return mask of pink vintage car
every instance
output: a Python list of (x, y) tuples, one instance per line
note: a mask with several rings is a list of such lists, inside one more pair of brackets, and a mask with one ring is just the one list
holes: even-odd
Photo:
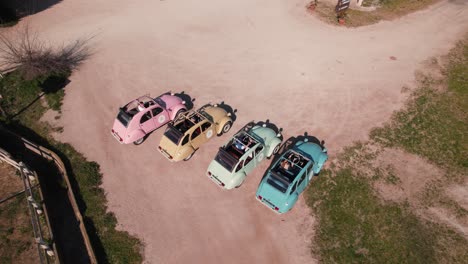
[(134, 143), (136, 145), (141, 144), (151, 132), (174, 119), (181, 113), (187, 110), (185, 103), (180, 97), (168, 92), (158, 97), (154, 98), (147, 96), (142, 96), (130, 102), (125, 106), (120, 108), (117, 116), (114, 122), (111, 132), (114, 137), (122, 144)]

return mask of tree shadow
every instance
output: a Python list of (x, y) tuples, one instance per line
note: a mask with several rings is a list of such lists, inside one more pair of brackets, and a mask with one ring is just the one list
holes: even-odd
[[(46, 205), (53, 215), (51, 218), (51, 222), (58, 248), (62, 249), (61, 258), (68, 261), (63, 261), (63, 263), (89, 263), (83, 238), (79, 229), (78, 222), (73, 212), (66, 190), (63, 186), (62, 178), (57, 175), (58, 172), (55, 166), (51, 162), (31, 153), (25, 147), (21, 140), (10, 134), (5, 133), (2, 129), (0, 129), (0, 136), (5, 139), (5, 143), (2, 139), (2, 147), (19, 160), (27, 160), (33, 158), (40, 162), (49, 164), (49, 173), (45, 173), (44, 169), (44, 165), (36, 164), (33, 169), (48, 177), (40, 176), (43, 182), (44, 198)], [(89, 237), (97, 259), (99, 263), (108, 263), (108, 258), (101, 240), (98, 235), (96, 227), (94, 223), (90, 218), (85, 216), (87, 206), (83, 198), (70, 161), (62, 151), (49, 144), (47, 140), (39, 135), (34, 131), (22, 125), (18, 122), (10, 122), (8, 125), (0, 124), (1, 128), (2, 126), (35, 143), (43, 146), (49, 149), (58, 155), (64, 164), (70, 181), (71, 187), (79, 209), (83, 217), (86, 230)], [(56, 174), (50, 173), (54, 167)]]
[[(14, 19), (9, 21), (5, 19), (5, 23), (12, 21), (19, 21), (19, 19), (23, 17), (41, 12), (49, 8), (62, 1), (63, 0), (24, 0), (20, 1), (16, 0), (3, 0), (0, 4), (0, 9), (3, 12), (8, 12), (6, 18)], [(11, 16), (14, 15), (14, 17)]]
[(39, 85), (41, 87), (42, 91), (37, 97), (24, 107), (21, 109), (16, 113), (11, 116), (8, 117), (9, 120), (13, 119), (21, 114), (25, 111), (45, 95), (48, 94), (53, 94), (64, 88), (71, 82), (66, 75), (52, 75), (48, 77)]
[[(8, 151), (17, 160), (23, 161), (32, 169), (36, 171), (41, 183), (40, 187), (44, 198), (43, 202), (46, 206), (53, 235), (53, 241), (55, 242), (61, 263), (90, 263), (83, 237), (79, 227), (79, 221), (76, 217), (70, 200), (68, 198), (67, 188), (63, 183), (63, 179), (61, 173), (52, 161), (46, 159), (27, 149), (19, 138), (0, 129), (0, 135), (3, 139), (1, 147)], [(27, 134), (27, 137), (49, 148), (45, 140), (41, 138), (34, 132), (18, 124), (14, 124), (22, 135)], [(74, 189), (75, 196), (79, 201), (81, 198)]]
[(62, 89), (63, 89), (71, 82), (68, 78), (68, 75), (53, 75), (51, 76), (50, 76), (40, 84), (40, 86), (43, 92), (47, 94), (51, 93), (55, 93)]
[(10, 8), (6, 7), (5, 7), (3, 3), (0, 3), (0, 28), (3, 27), (8, 27), (16, 25), (19, 21), (19, 18), (14, 10)]

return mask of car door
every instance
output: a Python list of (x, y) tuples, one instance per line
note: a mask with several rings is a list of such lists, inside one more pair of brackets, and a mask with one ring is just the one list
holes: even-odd
[(165, 124), (169, 121), (169, 117), (167, 111), (164, 111), (161, 107), (157, 106), (151, 110), (153, 118), (154, 124), (154, 129), (158, 128)]
[(256, 149), (260, 146), (260, 144), (250, 150), (249, 151), (250, 154), (245, 158), (244, 166), (244, 170), (246, 174), (250, 173), (256, 166), (257, 165), (255, 153), (256, 153)]
[(263, 161), (266, 155), (266, 147), (265, 149), (264, 145), (260, 144), (254, 151), (255, 155), (255, 158), (256, 166)]
[(303, 192), (306, 187), (308, 182), (307, 171), (305, 170), (304, 169), (302, 175), (299, 179), (297, 185), (297, 191), (299, 194)]
[(154, 122), (152, 118), (152, 115), (150, 110), (146, 110), (148, 111), (144, 112), (140, 119), (140, 128), (146, 133), (148, 133), (154, 130)]
[(201, 145), (207, 141), (213, 136), (214, 132), (213, 126), (212, 125), (209, 121), (205, 120), (198, 124), (197, 123), (198, 126), (192, 133), (190, 138), (192, 146), (196, 149), (198, 149)]
[(194, 149), (198, 149), (199, 147), (203, 142), (203, 140), (201, 130), (201, 126), (199, 126), (195, 125), (197, 126), (192, 132), (190, 135), (190, 143)]
[(202, 134), (203, 132), (205, 140), (206, 141), (207, 141), (212, 138), (215, 133), (214, 132), (214, 127), (212, 123), (207, 120), (201, 125)]

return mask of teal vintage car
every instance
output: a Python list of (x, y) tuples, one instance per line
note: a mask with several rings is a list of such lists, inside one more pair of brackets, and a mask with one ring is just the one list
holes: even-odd
[(311, 142), (307, 139), (296, 141), (292, 147), (284, 151), (282, 155), (269, 167), (264, 177), (260, 183), (256, 193), (256, 199), (269, 208), (280, 214), (291, 210), (298, 199), (300, 194), (305, 190), (314, 175), (318, 175), (322, 168), (328, 157), (327, 151), (323, 144)]
[(261, 122), (255, 123), (252, 121), (246, 125), (231, 138), (226, 144), (222, 146), (214, 159), (210, 164), (207, 170), (207, 176), (219, 186), (225, 189), (230, 189), (239, 187), (244, 181), (247, 175), (266, 158), (270, 158), (272, 155), (276, 154), (281, 144), (282, 140), (281, 130), (274, 125), (268, 122)]

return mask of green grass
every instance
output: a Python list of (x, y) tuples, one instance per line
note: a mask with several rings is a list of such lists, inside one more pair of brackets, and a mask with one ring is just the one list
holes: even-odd
[(20, 195), (0, 205), (0, 263), (14, 263), (14, 260), (25, 251), (29, 250), (33, 240), (33, 232), (28, 213), (27, 203), (24, 195)]
[[(467, 139), (468, 123), (468, 116), (465, 111), (468, 107), (468, 45), (459, 43), (449, 56), (450, 60), (449, 65), (446, 70), (446, 79), (437, 81), (428, 76), (422, 81), (421, 88), (414, 92), (405, 109), (395, 113), (390, 122), (380, 128), (374, 129), (371, 133), (371, 138), (377, 142), (389, 147), (400, 147), (407, 151), (424, 157), (441, 167), (452, 170), (466, 172), (468, 168), (468, 143)], [(441, 83), (446, 85), (449, 89), (441, 91), (436, 86)]]
[(372, 189), (367, 180), (355, 176), (350, 168), (337, 171), (332, 179), (330, 174), (322, 176), (315, 182), (308, 198), (309, 204), (319, 200), (322, 202), (314, 209), (321, 215), (318, 236), (318, 245), (321, 249), (322, 261), (326, 263), (338, 262), (343, 263), (363, 262), (370, 263), (429, 263), (435, 260), (434, 251), (431, 245), (435, 243), (428, 229), (418, 221), (418, 219), (405, 208), (397, 205), (385, 205), (380, 203), (378, 198), (373, 194)]
[(367, 142), (358, 142), (344, 149), (327, 171), (313, 181), (305, 195), (308, 204), (312, 209), (319, 221), (312, 249), (324, 263), (465, 263), (468, 258), (468, 243), (464, 237), (447, 226), (426, 221), (415, 214), (416, 210), (407, 202), (398, 203), (383, 201), (375, 194), (373, 183), (380, 180), (390, 185), (398, 185), (400, 180), (391, 168), (381, 168), (373, 162), (380, 151), (385, 148), (399, 148), (423, 157), (443, 170), (443, 178), (433, 182), (419, 199), (423, 200), (422, 207), (436, 205), (449, 209), (457, 217), (466, 217), (467, 211), (444, 194), (443, 190), (449, 184), (463, 181), (467, 174), (468, 157), (467, 146), (468, 116), (465, 112), (468, 107), (467, 89), (468, 63), (468, 47), (466, 38), (455, 47), (449, 55), (443, 78), (424, 77), (421, 81), (420, 87), (412, 95), (405, 108), (395, 113), (389, 122), (382, 127), (374, 129), (371, 133), (371, 140)]
[(368, 179), (358, 175), (354, 168), (345, 168), (334, 171), (326, 171), (317, 178), (307, 192), (307, 202), (319, 218), (319, 224), (315, 240), (316, 246), (312, 251), (320, 256), (323, 263), (434, 263), (439, 262), (462, 263), (468, 256), (468, 248), (463, 237), (443, 226), (419, 219), (406, 204), (384, 203), (375, 195)]
[[(44, 91), (41, 87), (48, 78), (42, 78), (29, 81), (22, 78), (16, 73), (11, 73), (0, 79), (0, 93), (4, 99), (0, 101), (0, 105), (7, 113), (8, 117), (1, 117), (0, 121), (12, 127), (25, 127), (32, 130), (41, 137), (41, 143), (58, 152), (70, 162), (69, 176), (76, 180), (79, 190), (79, 194), (86, 205), (86, 211), (82, 212), (88, 232), (91, 238), (95, 252), (100, 262), (121, 263), (142, 263), (142, 257), (140, 251), (142, 246), (140, 241), (126, 232), (116, 230), (117, 220), (112, 213), (107, 212), (106, 198), (104, 192), (100, 187), (102, 177), (98, 163), (87, 161), (84, 156), (76, 151), (72, 146), (55, 141), (49, 134), (53, 129), (50, 125), (38, 121), (47, 109), (37, 97)], [(52, 92), (45, 94), (48, 106), (56, 110), (60, 110), (64, 93), (62, 89), (52, 89)], [(99, 242), (92, 237), (97, 234)]]

